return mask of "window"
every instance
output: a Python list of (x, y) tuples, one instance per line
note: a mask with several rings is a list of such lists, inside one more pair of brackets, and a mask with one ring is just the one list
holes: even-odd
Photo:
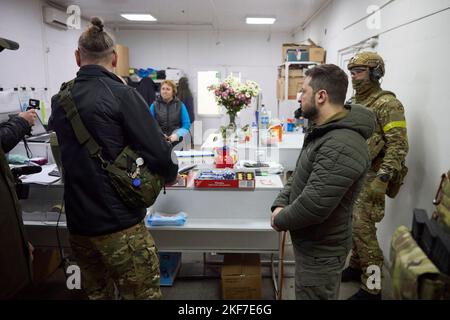
[(207, 88), (211, 85), (220, 83), (220, 72), (216, 71), (199, 71), (197, 79), (198, 79), (197, 87), (198, 103), (198, 114), (204, 116), (216, 116), (221, 114), (219, 105), (215, 101), (214, 93)]
[(241, 76), (241, 72), (237, 71), (231, 71), (229, 74), (229, 76), (231, 76), (238, 79), (240, 81), (238, 82), (242, 82)]

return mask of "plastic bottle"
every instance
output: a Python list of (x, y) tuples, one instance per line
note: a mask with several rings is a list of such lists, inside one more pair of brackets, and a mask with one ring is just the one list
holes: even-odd
[(269, 127), (270, 118), (267, 110), (264, 105), (262, 105), (260, 115), (259, 114), (260, 120), (260, 129), (268, 129)]

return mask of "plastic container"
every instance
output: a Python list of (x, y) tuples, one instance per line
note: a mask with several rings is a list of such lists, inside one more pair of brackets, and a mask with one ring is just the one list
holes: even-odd
[(269, 127), (270, 117), (268, 112), (264, 105), (262, 105), (260, 115), (259, 114), (260, 120), (260, 129), (268, 129)]
[(295, 128), (295, 124), (291, 122), (288, 122), (287, 125), (287, 132), (293, 132)]

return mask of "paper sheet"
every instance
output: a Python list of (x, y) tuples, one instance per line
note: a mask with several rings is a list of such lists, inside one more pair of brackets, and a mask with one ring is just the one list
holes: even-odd
[(48, 173), (52, 171), (57, 168), (56, 164), (52, 164), (48, 165), (45, 165), (41, 166), (43, 170), (39, 173), (29, 175), (21, 176), (20, 178), (24, 184), (28, 184), (35, 183), (33, 184), (47, 185), (52, 184), (56, 182), (62, 178), (58, 177), (50, 176)]

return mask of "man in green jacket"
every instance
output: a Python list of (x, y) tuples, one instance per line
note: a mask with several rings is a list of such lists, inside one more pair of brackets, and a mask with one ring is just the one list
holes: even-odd
[[(27, 241), (24, 232), (22, 217), (22, 213), (16, 193), (14, 179), (9, 168), (5, 153), (10, 151), (25, 135), (29, 131), (37, 116), (34, 109), (22, 113), (6, 122), (0, 123), (0, 299), (6, 299), (11, 298), (27, 285), (31, 283), (32, 275), (32, 246)], [(0, 38), (0, 52), (4, 49), (16, 50), (20, 46), (16, 43), (6, 39)]]
[(337, 299), (339, 290), (341, 273), (352, 244), (352, 207), (361, 187), (365, 175), (370, 165), (370, 158), (366, 141), (374, 132), (375, 120), (373, 113), (358, 105), (344, 105), (348, 82), (346, 73), (335, 65), (325, 64), (307, 70), (302, 90), (301, 102), (303, 115), (311, 124), (307, 131), (295, 171), (272, 205), (272, 227), (279, 232), (289, 230), (293, 244), (295, 256), (295, 290), (297, 299)]

